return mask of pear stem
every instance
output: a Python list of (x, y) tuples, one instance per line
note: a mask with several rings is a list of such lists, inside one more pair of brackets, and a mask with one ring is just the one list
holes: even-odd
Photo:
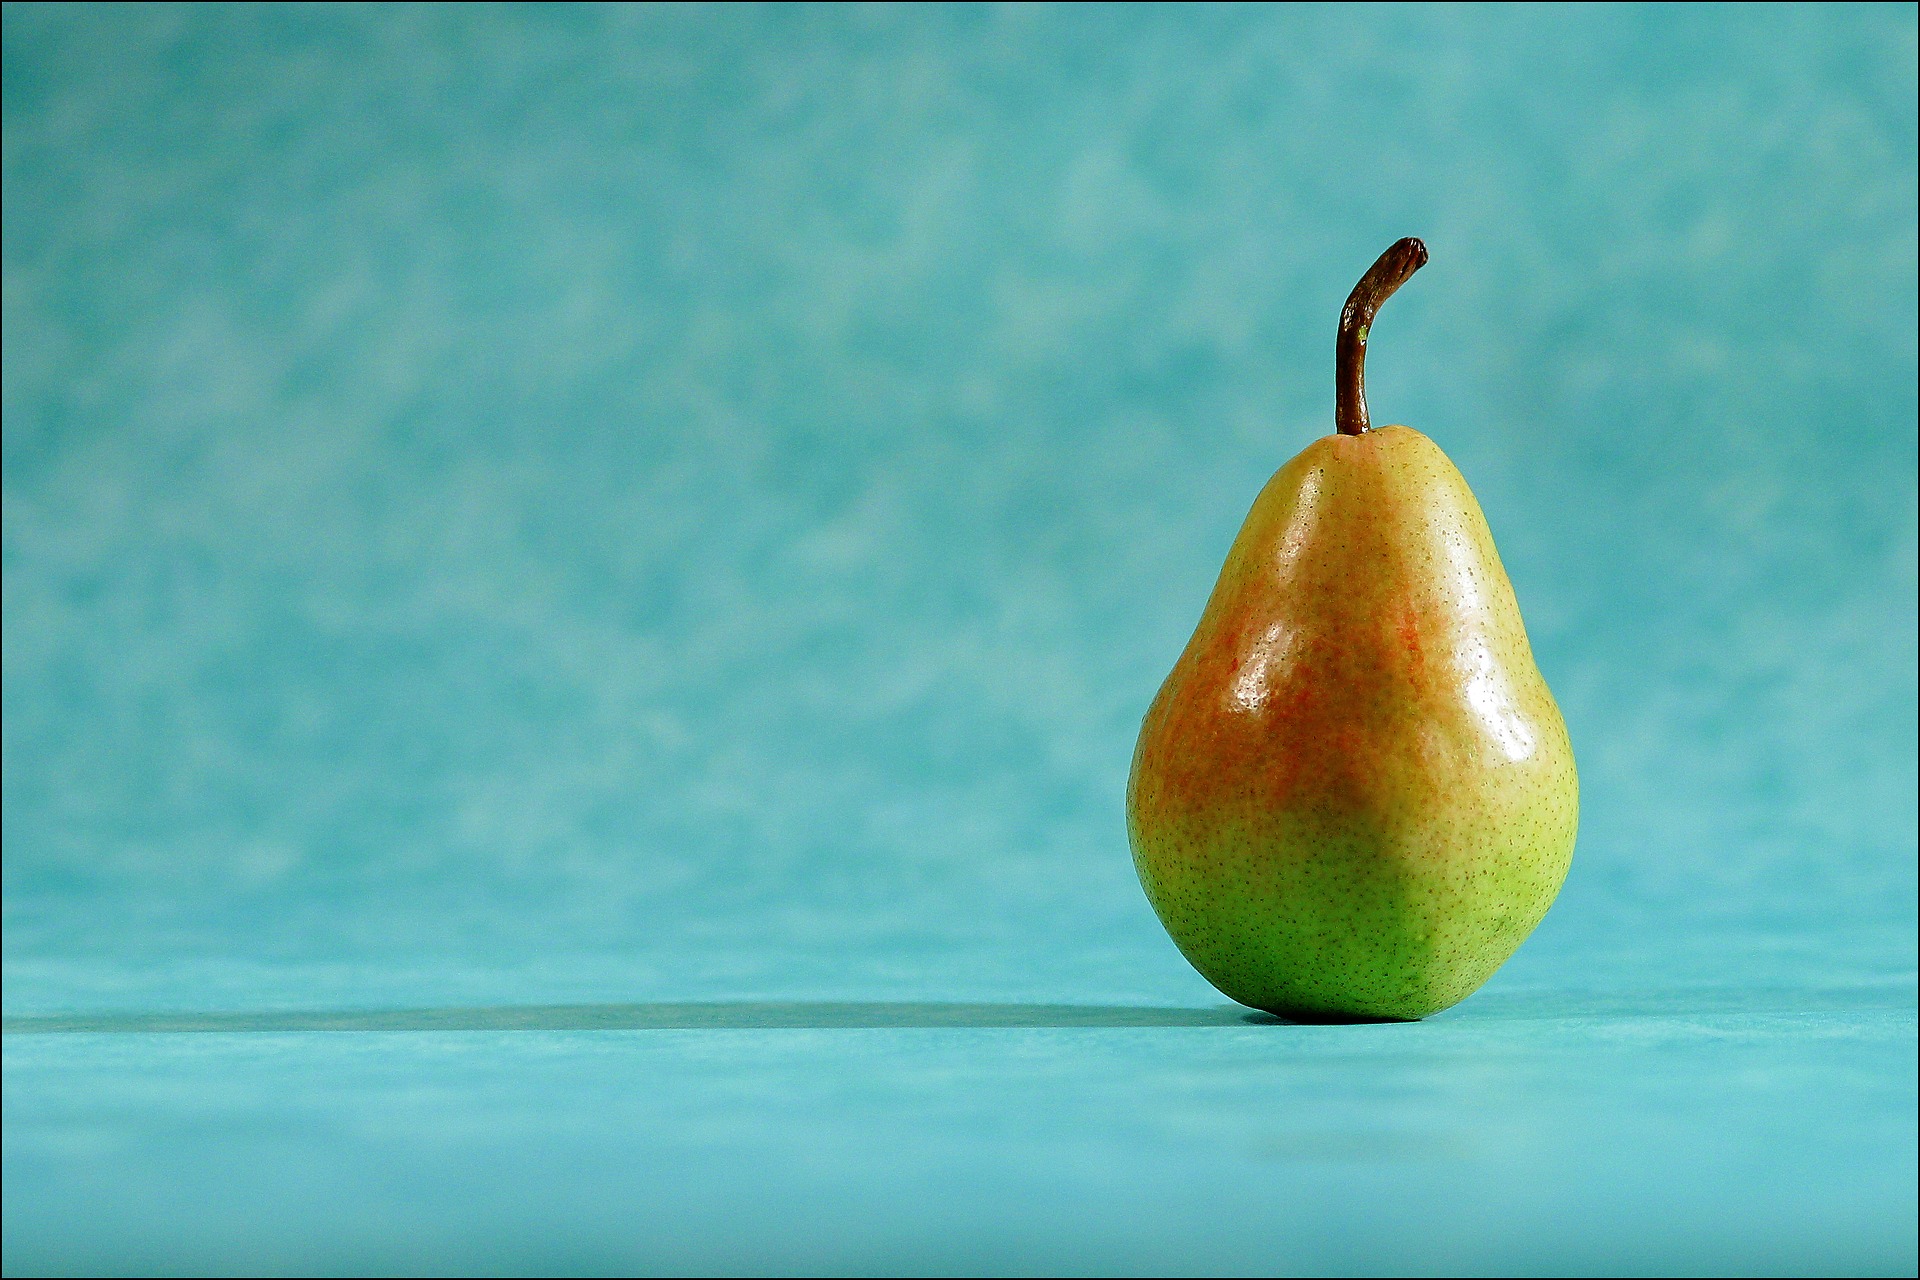
[(1342, 310), (1336, 346), (1336, 424), (1338, 433), (1357, 436), (1371, 429), (1364, 387), (1364, 362), (1368, 333), (1378, 308), (1416, 271), (1429, 261), (1429, 254), (1421, 239), (1403, 238), (1387, 249), (1357, 283)]

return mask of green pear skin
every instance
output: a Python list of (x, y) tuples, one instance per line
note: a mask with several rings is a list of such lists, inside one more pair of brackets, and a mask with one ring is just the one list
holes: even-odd
[(1219, 991), (1242, 1003), (1299, 1020), (1417, 1019), (1452, 1006), (1480, 987), (1538, 925), (1570, 868), (1578, 817), (1578, 780), (1564, 721), (1535, 663), (1513, 592), (1481, 510), (1460, 473), (1431, 439), (1402, 425), (1318, 439), (1276, 473), (1254, 503), (1191, 640), (1144, 717), (1126, 797), (1135, 866), (1153, 908), (1184, 955)]

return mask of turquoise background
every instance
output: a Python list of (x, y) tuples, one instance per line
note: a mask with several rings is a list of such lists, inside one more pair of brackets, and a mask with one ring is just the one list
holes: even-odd
[[(1916, 20), (1912, 5), (1643, 8), (7, 8), (4, 41), (4, 1249), (6, 1270), (1779, 1271), (1911, 1274), (1915, 1254)], [(1572, 878), (1538, 934), (1478, 996), (1422, 1025), (1294, 1028), (1229, 1005), (1184, 964), (1144, 904), (1126, 850), (1121, 794), (1137, 721), (1186, 637), (1246, 507), (1271, 471), (1331, 425), (1333, 324), (1348, 288), (1382, 247), (1410, 233), (1434, 255), (1378, 323), (1368, 372), (1376, 417), (1427, 431), (1470, 478), (1493, 527), (1583, 770), (1583, 824)]]

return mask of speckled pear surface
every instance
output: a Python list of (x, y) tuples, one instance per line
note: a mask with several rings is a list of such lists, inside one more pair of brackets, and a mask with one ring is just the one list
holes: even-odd
[(1418, 1018), (1455, 1004), (1481, 986), (1533, 930), (1555, 897), (1570, 865), (1578, 817), (1578, 780), (1563, 719), (1534, 661), (1511, 586), (1484, 518), (1464, 478), (1434, 442), (1405, 426), (1318, 439), (1276, 473), (1254, 503), (1194, 634), (1145, 717), (1127, 790), (1129, 830), (1136, 866), (1150, 902), (1183, 954), (1222, 992), (1241, 1002), (1295, 1018)]

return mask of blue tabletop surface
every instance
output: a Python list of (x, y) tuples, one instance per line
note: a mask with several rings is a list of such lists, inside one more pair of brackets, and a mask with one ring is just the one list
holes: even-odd
[[(7, 7), (4, 20), (4, 1267), (7, 1272), (1492, 1272), (1913, 1274), (1916, 1264), (1916, 20), (1914, 7)], [(1573, 873), (1546, 923), (1481, 993), (1422, 1024), (1297, 1027), (1229, 1004), (1173, 950), (1133, 880), (1120, 803), (1134, 734), (1260, 484), (1331, 423), (1333, 321), (1358, 272), (1408, 233), (1434, 253), (1376, 324), (1368, 373), (1375, 417), (1424, 429), (1457, 461), (1485, 508), (1582, 768), (1582, 828)]]

